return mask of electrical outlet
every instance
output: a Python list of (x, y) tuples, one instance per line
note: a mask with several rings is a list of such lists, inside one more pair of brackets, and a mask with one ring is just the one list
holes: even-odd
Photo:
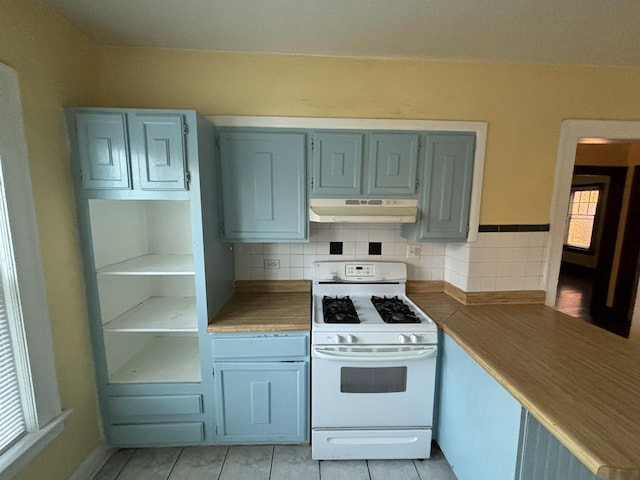
[(421, 245), (417, 244), (407, 244), (406, 257), (407, 258), (415, 258), (420, 257), (421, 253)]
[(278, 259), (264, 259), (264, 268), (268, 270), (278, 270), (280, 267), (280, 260)]

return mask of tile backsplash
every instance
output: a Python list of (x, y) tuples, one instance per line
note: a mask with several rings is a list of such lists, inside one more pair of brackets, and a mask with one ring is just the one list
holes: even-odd
[[(312, 265), (314, 261), (342, 260), (397, 261), (407, 263), (408, 280), (444, 280), (467, 292), (476, 291), (535, 290), (543, 289), (542, 280), (547, 244), (548, 232), (499, 232), (479, 233), (477, 243), (425, 243), (409, 242), (400, 235), (400, 224), (330, 224), (310, 223), (310, 241), (306, 243), (282, 243), (234, 244), (236, 280), (295, 280), (312, 278)], [(330, 242), (342, 242), (342, 254), (330, 254)], [(371, 255), (369, 251), (381, 253)]]

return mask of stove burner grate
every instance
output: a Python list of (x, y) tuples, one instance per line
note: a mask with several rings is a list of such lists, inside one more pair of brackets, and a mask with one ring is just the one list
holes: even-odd
[(352, 301), (349, 296), (341, 297), (334, 297), (324, 296), (322, 300), (324, 323), (361, 323)]
[(391, 298), (372, 296), (371, 301), (385, 323), (421, 323), (421, 321), (416, 315), (401, 299), (396, 296)]

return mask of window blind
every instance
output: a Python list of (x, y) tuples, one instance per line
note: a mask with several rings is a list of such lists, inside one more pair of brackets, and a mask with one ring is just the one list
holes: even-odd
[(0, 278), (0, 452), (4, 451), (16, 440), (26, 432), (26, 428), (23, 411), (15, 363), (9, 321), (2, 282)]

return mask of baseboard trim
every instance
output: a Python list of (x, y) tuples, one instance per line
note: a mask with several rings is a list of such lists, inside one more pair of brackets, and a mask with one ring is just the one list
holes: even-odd
[(116, 450), (108, 448), (102, 443), (92, 451), (87, 458), (83, 461), (69, 478), (69, 480), (91, 480), (97, 472), (106, 462), (109, 458)]
[(441, 293), (444, 292), (445, 285), (445, 281), (410, 281), (412, 280), (406, 282), (406, 288), (407, 294), (437, 293)]
[(256, 292), (261, 293), (301, 292), (306, 293), (311, 291), (311, 280), (283, 280), (279, 281), (245, 280), (240, 280), (235, 282), (235, 291), (239, 293), (252, 293)]
[(504, 304), (544, 304), (546, 293), (541, 290), (508, 291), (482, 292), (466, 292), (447, 282), (444, 283), (444, 292), (456, 300), (466, 305)]

